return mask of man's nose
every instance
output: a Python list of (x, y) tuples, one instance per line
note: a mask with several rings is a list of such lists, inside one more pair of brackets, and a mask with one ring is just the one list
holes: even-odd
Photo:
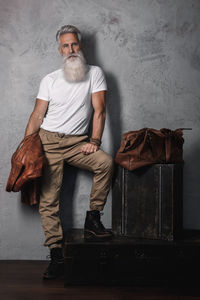
[(74, 53), (74, 50), (72, 45), (70, 45), (70, 49), (69, 47), (70, 53)]

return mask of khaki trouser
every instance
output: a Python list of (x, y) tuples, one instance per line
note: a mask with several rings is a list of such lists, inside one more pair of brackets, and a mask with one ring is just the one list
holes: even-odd
[(90, 196), (90, 210), (103, 210), (110, 187), (113, 169), (113, 161), (112, 157), (101, 150), (95, 152), (88, 155), (82, 154), (81, 149), (82, 145), (87, 142), (88, 136), (86, 135), (79, 136), (75, 135), (65, 135), (40, 129), (39, 133), (47, 160), (47, 166), (42, 177), (42, 182), (40, 200), (39, 210), (41, 217), (42, 224), (46, 239), (44, 245), (51, 248), (56, 247), (62, 247), (63, 234), (59, 214), (59, 194), (62, 183), (64, 162), (76, 167), (86, 169), (94, 172), (93, 183)]

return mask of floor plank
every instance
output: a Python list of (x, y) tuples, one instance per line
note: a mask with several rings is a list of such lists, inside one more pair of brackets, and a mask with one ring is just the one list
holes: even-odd
[(200, 288), (196, 287), (190, 288), (186, 286), (181, 288), (175, 287), (127, 287), (89, 286), (72, 286), (64, 287), (64, 278), (48, 281), (42, 280), (42, 274), (48, 263), (45, 261), (28, 261), (22, 260), (15, 261), (10, 260), (8, 261), (0, 261), (0, 299), (5, 300), (50, 300), (64, 299), (75, 300), (130, 300), (134, 299), (139, 300), (195, 300), (200, 299)]

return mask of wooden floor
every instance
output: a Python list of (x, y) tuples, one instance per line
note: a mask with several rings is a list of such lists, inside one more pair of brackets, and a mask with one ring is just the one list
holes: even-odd
[(130, 300), (143, 300), (147, 299), (156, 300), (164, 299), (177, 300), (186, 299), (191, 300), (200, 299), (200, 288), (196, 287), (190, 288), (186, 286), (182, 287), (119, 287), (89, 286), (76, 286), (64, 287), (64, 279), (45, 281), (42, 280), (42, 274), (48, 263), (45, 261), (0, 261), (0, 300), (32, 300), (30, 299), (38, 300), (58, 300), (66, 299), (73, 300)]

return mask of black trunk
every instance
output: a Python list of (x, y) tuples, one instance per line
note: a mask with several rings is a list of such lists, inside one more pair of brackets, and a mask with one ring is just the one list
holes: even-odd
[(104, 242), (85, 242), (83, 238), (83, 230), (76, 234), (77, 228), (71, 234), (70, 239), (65, 236), (64, 256), (65, 258), (65, 286), (72, 285), (88, 284), (119, 285), (131, 285), (135, 286), (140, 285), (175, 285), (199, 285), (199, 279), (197, 275), (200, 268), (200, 233), (197, 231), (197, 238), (186, 238), (176, 241), (139, 239), (135, 239), (124, 237), (115, 237), (112, 241)]
[(171, 241), (179, 237), (182, 231), (183, 223), (183, 209), (182, 205), (183, 183), (183, 164), (156, 164), (151, 166), (138, 169), (134, 171), (129, 171), (117, 165), (113, 189), (112, 212), (112, 228), (115, 233), (120, 236), (129, 236), (135, 238), (162, 239)]

